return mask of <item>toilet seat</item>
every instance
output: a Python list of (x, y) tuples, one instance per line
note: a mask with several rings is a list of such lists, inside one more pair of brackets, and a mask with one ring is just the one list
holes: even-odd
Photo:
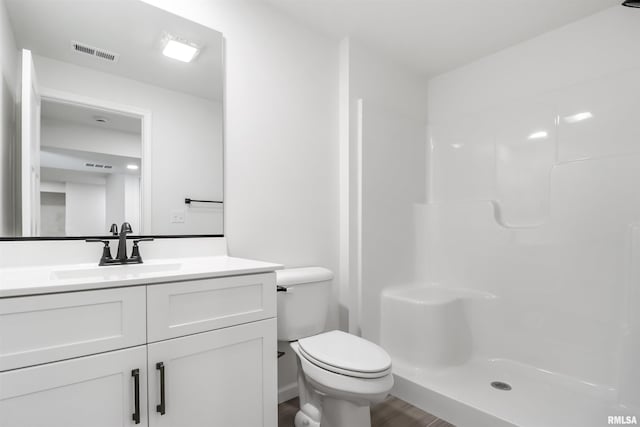
[(352, 401), (376, 403), (384, 399), (393, 386), (394, 380), (391, 372), (386, 375), (378, 378), (362, 378), (336, 373), (323, 368), (313, 363), (301, 354), (299, 342), (291, 342), (290, 346), (298, 356), (301, 371), (308, 382), (313, 385), (314, 389), (335, 398), (342, 398)]
[(298, 340), (300, 355), (313, 364), (331, 372), (357, 378), (370, 379), (385, 377), (391, 373), (391, 360), (388, 354), (379, 346), (362, 338), (336, 330)]

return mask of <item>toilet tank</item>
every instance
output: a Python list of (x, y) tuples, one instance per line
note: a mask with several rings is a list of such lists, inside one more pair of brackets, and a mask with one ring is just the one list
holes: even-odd
[(277, 303), (277, 316), (278, 340), (285, 341), (291, 341), (317, 334), (325, 330), (331, 292), (331, 285), (333, 277), (332, 271), (321, 267), (308, 267), (304, 268), (295, 268), (276, 271), (276, 285), (284, 288), (287, 292), (278, 292)]

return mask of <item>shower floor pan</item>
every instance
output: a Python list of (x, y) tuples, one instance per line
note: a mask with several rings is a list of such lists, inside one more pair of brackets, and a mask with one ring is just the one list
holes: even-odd
[(416, 286), (385, 291), (382, 296), (381, 344), (392, 355), (394, 376), (396, 381), (392, 394), (459, 427), (498, 427), (509, 426), (532, 427), (597, 427), (620, 423), (620, 419), (609, 419), (616, 416), (633, 417), (640, 423), (640, 408), (626, 408), (618, 403), (616, 390), (606, 386), (592, 384), (577, 378), (555, 373), (506, 358), (492, 358), (474, 353), (472, 346), (473, 339), (468, 316), (469, 310), (495, 301), (494, 295), (461, 289), (451, 289), (438, 286)]
[[(394, 361), (394, 372), (396, 383), (392, 392), (396, 396), (460, 427), (495, 427), (510, 426), (533, 427), (593, 427), (610, 425), (608, 417), (618, 415), (627, 416), (636, 415), (640, 423), (640, 415), (638, 411), (615, 404), (610, 390), (585, 384), (507, 360), (475, 360), (463, 365), (431, 372), (417, 369), (398, 361)], [(512, 387), (509, 391), (497, 389), (490, 385), (495, 381), (505, 382)]]

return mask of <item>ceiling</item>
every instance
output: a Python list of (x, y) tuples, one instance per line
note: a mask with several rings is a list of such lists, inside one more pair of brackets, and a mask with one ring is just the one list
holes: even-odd
[(42, 103), (42, 118), (57, 120), (87, 126), (97, 127), (103, 129), (132, 133), (141, 136), (142, 124), (140, 117), (133, 117), (99, 109), (81, 105), (43, 100)]
[[(16, 41), (19, 49), (26, 48), (39, 55), (113, 74), (196, 96), (218, 101), (223, 97), (223, 41), (221, 33), (137, 0), (5, 0)], [(194, 61), (189, 64), (162, 56), (163, 38), (166, 33), (188, 40), (202, 46), (202, 51)], [(119, 60), (113, 63), (71, 50), (72, 40), (118, 54)]]
[(428, 77), (445, 72), (572, 22), (609, 7), (621, 4), (621, 0), (265, 0), (295, 19), (330, 36), (338, 38), (349, 36)]
[[(88, 175), (99, 175), (105, 177), (110, 174), (117, 174), (140, 175), (141, 159), (124, 155), (117, 155), (93, 151), (88, 147), (89, 151), (51, 146), (43, 138), (40, 154), (41, 167), (48, 170), (45, 181), (62, 182), (71, 178), (73, 182), (85, 182), (92, 179)], [(43, 99), (41, 104), (42, 108), (41, 116), (43, 120), (51, 120), (59, 122), (87, 126), (103, 130), (130, 133), (140, 138), (142, 123), (140, 118), (103, 110), (82, 105), (59, 102)], [(138, 170), (128, 169), (126, 165), (137, 164)], [(106, 122), (97, 121), (96, 118), (100, 118)], [(68, 171), (74, 171), (69, 175)]]
[[(140, 176), (140, 159), (136, 158), (121, 156), (116, 156), (102, 153), (88, 152), (52, 147), (42, 147), (40, 155), (41, 167), (45, 168), (74, 171), (105, 176), (112, 174), (123, 174)], [(126, 165), (138, 165), (138, 170), (129, 170)], [(60, 181), (56, 179), (47, 179), (50, 181)]]

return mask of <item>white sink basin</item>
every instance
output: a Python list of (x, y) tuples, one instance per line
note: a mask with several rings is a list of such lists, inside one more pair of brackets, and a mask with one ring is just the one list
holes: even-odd
[(83, 269), (74, 269), (55, 271), (51, 272), (51, 280), (77, 279), (86, 279), (90, 280), (99, 279), (115, 279), (124, 277), (139, 276), (177, 271), (183, 266), (179, 263), (173, 264), (142, 264), (126, 265), (104, 266), (99, 266)]

